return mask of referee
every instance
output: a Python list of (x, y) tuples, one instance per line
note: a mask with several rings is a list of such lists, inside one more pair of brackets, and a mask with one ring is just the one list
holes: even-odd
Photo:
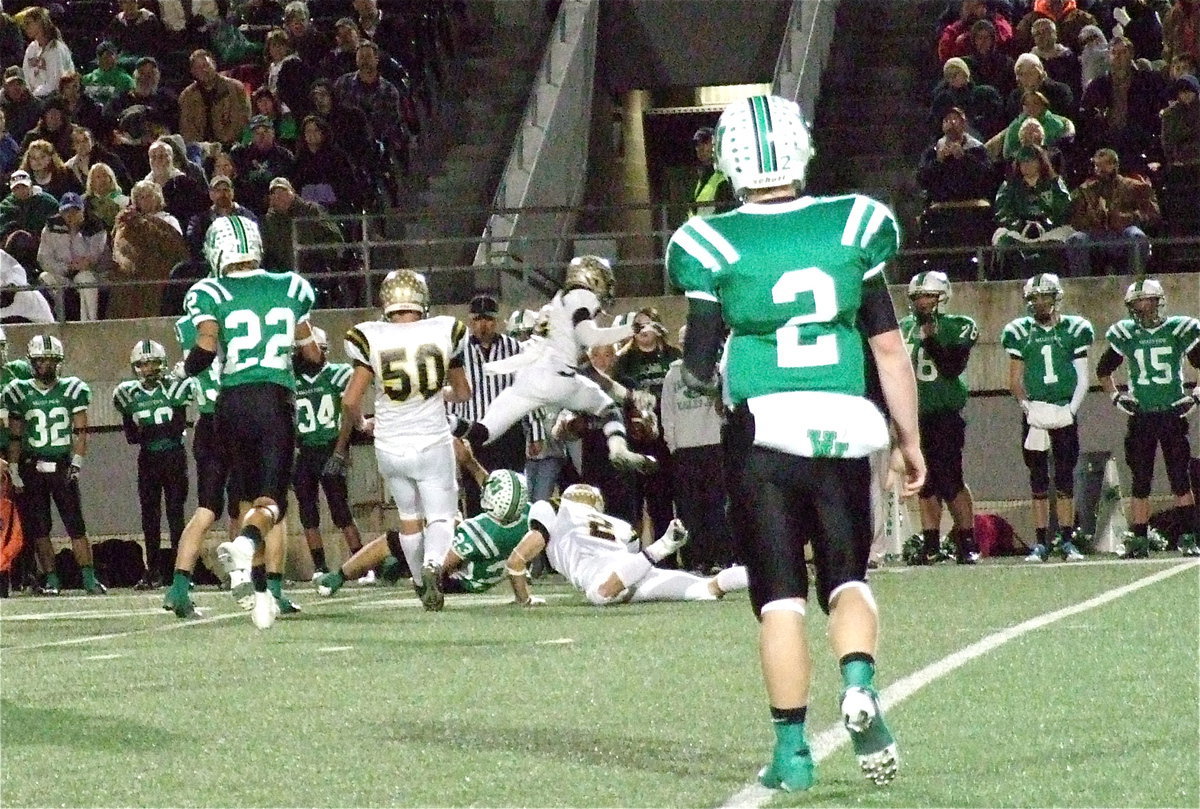
[[(488, 295), (478, 295), (470, 301), (468, 324), (470, 334), (465, 354), (465, 367), (471, 386), (472, 396), (468, 401), (449, 405), (451, 413), (463, 419), (473, 421), (481, 419), (496, 396), (514, 380), (514, 374), (496, 375), (486, 374), (483, 367), (485, 363), (506, 358), (521, 352), (521, 343), (509, 336), (498, 331), (499, 306), (495, 298)], [(484, 468), (491, 470), (507, 469), (523, 473), (526, 459), (526, 430), (516, 425), (491, 443), (474, 448), (474, 454)], [(461, 475), (460, 485), (465, 503), (464, 516), (470, 518), (480, 513), (480, 487), (471, 475)], [(531, 442), (539, 442), (543, 434), (540, 424), (534, 423)]]

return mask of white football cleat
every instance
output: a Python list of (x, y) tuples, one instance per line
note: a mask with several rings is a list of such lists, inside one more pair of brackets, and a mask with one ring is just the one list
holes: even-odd
[(252, 599), (253, 603), (251, 614), (253, 623), (258, 629), (263, 630), (271, 628), (279, 611), (279, 607), (274, 596), (269, 592), (255, 592)]
[(243, 604), (243, 599), (253, 594), (250, 569), (253, 561), (254, 550), (253, 544), (248, 538), (239, 536), (235, 540), (222, 543), (217, 547), (217, 558), (229, 577), (231, 595), (239, 604)]
[(377, 578), (374, 569), (368, 571), (365, 575), (357, 579), (357, 584), (361, 586), (372, 586), (377, 584)]

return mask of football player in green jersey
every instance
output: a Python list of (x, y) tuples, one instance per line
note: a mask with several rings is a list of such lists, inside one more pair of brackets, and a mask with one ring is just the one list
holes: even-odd
[[(220, 364), (218, 359), (203, 373), (191, 377), (198, 412), (193, 435), (192, 452), (196, 468), (197, 506), (184, 529), (176, 555), (172, 583), (164, 598), (163, 609), (173, 611), (180, 618), (190, 618), (198, 614), (190, 597), (192, 575), (206, 534), (217, 518), (228, 507), (230, 538), (236, 537), (241, 498), (236, 491), (236, 482), (231, 478), (227, 461), (221, 449), (215, 421), (216, 398), (219, 391), (219, 372)], [(175, 335), (185, 357), (195, 343), (196, 329), (189, 316), (185, 315), (175, 321)], [(180, 362), (173, 374), (178, 378), (187, 378)]]
[(78, 480), (87, 448), (87, 409), (91, 399), (90, 387), (74, 376), (59, 377), (59, 371), (65, 355), (62, 342), (52, 335), (37, 335), (29, 341), (27, 354), (33, 371), (33, 379), (15, 379), (7, 385), (2, 394), (12, 438), (7, 449), (10, 474), (14, 490), (22, 495), (17, 501), (25, 535), (32, 543), (38, 562), (46, 577), (42, 591), (46, 594), (58, 594), (60, 587), (50, 537), (52, 499), (72, 544), (72, 550), (81, 570), (85, 590), (90, 594), (103, 594), (108, 590), (96, 577), (83, 514)]
[[(1029, 471), (1036, 542), (1026, 561), (1044, 561), (1055, 546), (1066, 561), (1081, 561), (1083, 557), (1074, 544), (1075, 518), (1073, 498), (1075, 466), (1080, 452), (1076, 415), (1088, 389), (1088, 354), (1094, 335), (1092, 324), (1080, 316), (1064, 314), (1060, 311), (1064, 292), (1057, 275), (1043, 272), (1027, 280), (1022, 292), (1029, 314), (1011, 321), (1003, 329), (1000, 343), (1009, 356), (1009, 389), (1022, 408), (1023, 458)], [(1054, 453), (1055, 510), (1060, 530), (1053, 547), (1049, 540), (1049, 449)]]
[(216, 218), (207, 232), (204, 245), (205, 255), (216, 276), (196, 281), (184, 299), (197, 331), (196, 341), (185, 361), (185, 372), (195, 376), (210, 367), (219, 349), (224, 352), (215, 420), (239, 488), (251, 505), (242, 520), (239, 537), (218, 547), (218, 557), (231, 577), (231, 593), (239, 600), (253, 592), (252, 621), (260, 630), (272, 627), (281, 597), (284, 534), (273, 530), (285, 513), (295, 444), (295, 375), (292, 365), (293, 349), (298, 346), (307, 360), (316, 362), (320, 355), (308, 319), (315, 297), (311, 284), (295, 272), (271, 273), (261, 268), (262, 242), (258, 227), (251, 219), (235, 215)]
[(954, 526), (951, 535), (955, 548), (955, 558), (959, 564), (974, 564), (978, 557), (974, 539), (972, 494), (964, 483), (962, 462), (965, 439), (965, 422), (961, 414), (969, 396), (963, 376), (972, 349), (978, 337), (978, 328), (970, 317), (945, 313), (943, 307), (951, 300), (952, 289), (947, 275), (939, 271), (924, 271), (911, 278), (908, 289), (911, 313), (900, 322), (901, 333), (910, 352), (917, 382), (921, 444), (928, 474), (919, 498), (924, 550), (916, 558), (916, 564), (930, 564), (940, 557), (940, 528), (943, 502), (950, 511)]
[(695, 389), (709, 388), (723, 345), (726, 361), (722, 376), (730, 411), (725, 438), (732, 522), (740, 527), (755, 613), (761, 620), (759, 647), (776, 739), (772, 760), (758, 775), (766, 787), (803, 791), (815, 782), (815, 768), (804, 732), (811, 675), (805, 619), (809, 586), (804, 547), (811, 541), (817, 570), (817, 602), (830, 613), (829, 636), (844, 682), (840, 709), (863, 774), (878, 785), (889, 782), (897, 771), (896, 746), (884, 720), (874, 683), (879, 614), (865, 575), (873, 536), (870, 454), (889, 444), (888, 426), (878, 408), (866, 398), (865, 352), (873, 356), (905, 466), (904, 493), (917, 494), (926, 478), (918, 431), (916, 382), (882, 272), (900, 244), (896, 219), (885, 205), (862, 195), (821, 198), (797, 196), (814, 149), (796, 103), (773, 96), (755, 96), (727, 106), (716, 128), (718, 163), (746, 203), (732, 212), (689, 220), (672, 236), (666, 262), (673, 282), (687, 294), (688, 308), (683, 380)]
[[(1200, 320), (1184, 315), (1164, 316), (1165, 291), (1160, 281), (1150, 278), (1131, 283), (1123, 297), (1130, 316), (1111, 326), (1106, 333), (1108, 344), (1098, 363), (1097, 374), (1104, 390), (1110, 393), (1114, 405), (1129, 416), (1124, 452), (1132, 477), (1132, 540), (1125, 545), (1125, 558), (1148, 557), (1149, 501), (1157, 446), (1161, 446), (1169, 483), (1177, 505), (1192, 513), (1191, 531), (1179, 537), (1179, 550), (1186, 556), (1200, 555), (1198, 517), (1188, 470), (1191, 456), (1187, 417), (1196, 407), (1200, 389), (1184, 390), (1184, 358), (1195, 368), (1200, 368)], [(1111, 375), (1127, 358), (1130, 362), (1128, 389), (1119, 391)]]
[(324, 330), (312, 327), (321, 358), (318, 363), (310, 363), (298, 351), (292, 362), (297, 374), (296, 409), (298, 448), (292, 483), (299, 509), (299, 517), (316, 570), (314, 578), (327, 572), (322, 535), (320, 531), (319, 488), (324, 490), (334, 525), (341, 530), (352, 555), (362, 548), (362, 542), (351, 512), (345, 475), (324, 475), (323, 470), (336, 445), (342, 413), (341, 402), (353, 370), (349, 363), (327, 363), (328, 339)]
[[(19, 550), (7, 545), (15, 535), (13, 531), (4, 531), (0, 536), (0, 542), (5, 544), (4, 553), (0, 553), (0, 559), (10, 559), (10, 566), (0, 571), (0, 597), (7, 597), (14, 583), (19, 589), (23, 584), (24, 576), (23, 571), (32, 564), (32, 546), (23, 542)], [(7, 337), (3, 327), (0, 327), (0, 393), (13, 379), (20, 378), (29, 379), (32, 375), (27, 361), (23, 359), (9, 361)], [(10, 439), (7, 410), (0, 396), (0, 476), (7, 475), (7, 449)], [(4, 496), (12, 495), (10, 490)]]
[[(524, 476), (510, 470), (497, 470), (490, 473), (480, 464), (464, 440), (455, 439), (455, 449), (460, 465), (480, 485), (482, 513), (457, 525), (451, 547), (442, 566), (441, 588), (443, 593), (481, 593), (490, 589), (505, 578), (505, 565), (510, 554), (528, 532), (529, 498)], [(395, 581), (402, 566), (399, 560), (404, 555), (397, 532), (392, 531), (370, 543), (349, 559), (336, 571), (324, 575), (315, 582), (320, 596), (332, 596), (348, 580), (379, 564), (385, 572), (385, 579)], [(424, 584), (415, 578), (414, 585), (419, 597), (424, 591)]]
[(183, 435), (186, 425), (187, 407), (193, 397), (194, 380), (163, 376), (166, 349), (154, 340), (144, 339), (137, 342), (131, 350), (129, 362), (136, 378), (119, 383), (113, 393), (113, 406), (121, 416), (127, 443), (138, 446), (138, 490), (146, 557), (146, 574), (134, 589), (156, 589), (168, 575), (160, 561), (161, 523), (164, 502), (172, 551), (178, 549), (184, 525), (184, 505), (189, 485)]

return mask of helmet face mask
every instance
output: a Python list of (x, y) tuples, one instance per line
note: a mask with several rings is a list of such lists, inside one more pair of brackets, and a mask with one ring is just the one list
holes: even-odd
[(594, 509), (598, 512), (603, 513), (605, 504), (603, 496), (600, 489), (589, 484), (577, 483), (569, 486), (562, 492), (562, 499), (584, 505)]
[(385, 318), (395, 313), (409, 311), (418, 313), (424, 318), (429, 308), (429, 290), (427, 282), (423, 275), (407, 269), (389, 271), (382, 284), (379, 292), (382, 310)]
[(164, 347), (154, 340), (139, 340), (133, 347), (130, 354), (130, 365), (138, 379), (144, 382), (153, 384), (159, 380), (166, 360), (166, 352)]
[(592, 255), (586, 255), (573, 258), (569, 263), (564, 278), (563, 289), (568, 291), (572, 289), (588, 289), (597, 295), (603, 307), (611, 306), (616, 299), (616, 286), (615, 275), (609, 261), (603, 257)]
[(1155, 279), (1145, 279), (1133, 283), (1128, 287), (1124, 299), (1130, 317), (1143, 328), (1153, 328), (1161, 324), (1164, 318), (1162, 312), (1165, 301), (1165, 292), (1160, 282)]
[(484, 512), (494, 520), (502, 525), (508, 525), (519, 519), (528, 501), (528, 489), (523, 475), (509, 470), (495, 470), (488, 475), (481, 490), (480, 505)]
[(720, 117), (716, 130), (715, 143), (716, 165), (729, 179), (736, 193), (741, 195), (744, 191), (792, 185), (803, 187), (808, 165), (814, 154), (812, 141), (798, 106), (793, 102), (777, 96), (760, 95), (737, 101), (727, 106)]
[(908, 287), (908, 296), (911, 310), (918, 320), (925, 322), (932, 320), (934, 316), (942, 311), (942, 307), (950, 300), (952, 294), (949, 280), (945, 273), (938, 271), (927, 271), (916, 274), (910, 281)]

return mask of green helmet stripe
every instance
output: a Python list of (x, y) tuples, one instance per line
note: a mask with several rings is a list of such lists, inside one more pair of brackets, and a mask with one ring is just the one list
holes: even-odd
[(776, 170), (776, 164), (773, 145), (769, 138), (770, 130), (770, 120), (765, 97), (756, 96), (749, 99), (751, 107), (751, 115), (755, 131), (755, 143), (761, 169), (765, 174)]
[(233, 229), (234, 234), (238, 241), (239, 252), (243, 255), (249, 253), (248, 237), (245, 229), (244, 224), (239, 216), (235, 215), (228, 217)]

